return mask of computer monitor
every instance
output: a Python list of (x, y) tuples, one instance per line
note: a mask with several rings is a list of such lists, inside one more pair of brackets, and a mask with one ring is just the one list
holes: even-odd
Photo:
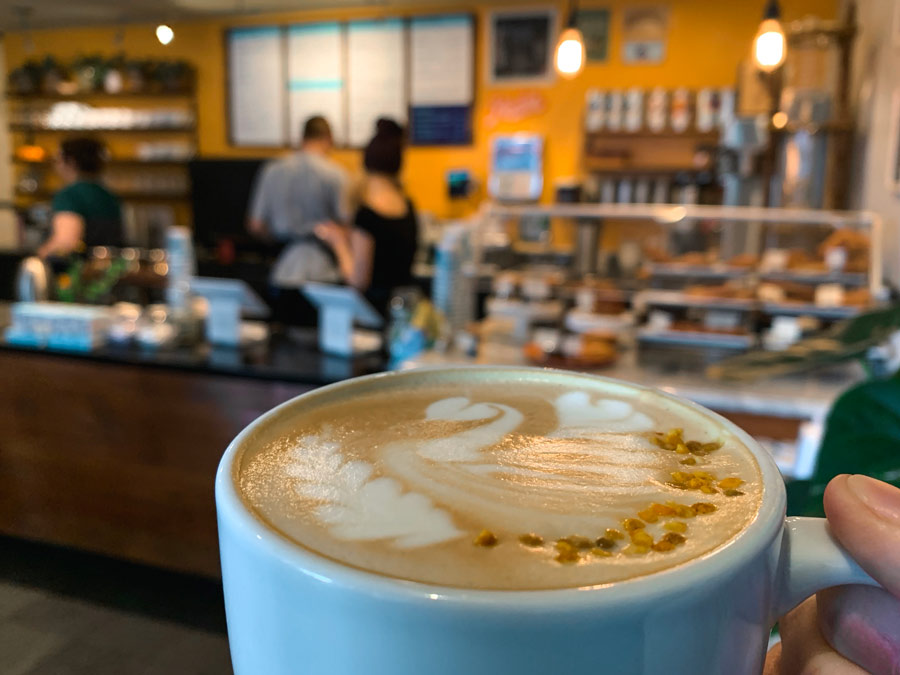
[(247, 216), (254, 183), (259, 170), (269, 160), (261, 159), (197, 159), (190, 162), (189, 167), (192, 189), (193, 229), (195, 244), (213, 249), (222, 239), (230, 239), (239, 244), (253, 244), (246, 230)]

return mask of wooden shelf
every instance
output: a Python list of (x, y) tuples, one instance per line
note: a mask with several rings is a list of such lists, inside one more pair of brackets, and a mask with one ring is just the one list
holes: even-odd
[(701, 132), (694, 130), (677, 133), (670, 131), (654, 132), (644, 130), (635, 132), (620, 132), (602, 131), (585, 133), (582, 162), (583, 170), (589, 173), (603, 173), (613, 175), (664, 175), (673, 176), (680, 173), (695, 174), (714, 171), (713, 148), (719, 144), (720, 136), (719, 131)]
[[(163, 160), (144, 160), (133, 158), (114, 159), (107, 160), (106, 166), (115, 167), (126, 167), (130, 168), (134, 167), (167, 168), (184, 168), (191, 159), (177, 160), (173, 159)], [(14, 156), (11, 160), (16, 164), (24, 166), (30, 166), (49, 167), (54, 164), (53, 160), (44, 160), (36, 162), (22, 159)]]
[(70, 95), (47, 93), (19, 94), (15, 93), (8, 93), (6, 98), (11, 101), (50, 101), (54, 102), (67, 101), (106, 100), (139, 99), (193, 98), (195, 94), (194, 90), (183, 90), (185, 91), (135, 92), (110, 93), (104, 92), (80, 92)]
[(137, 134), (150, 133), (186, 133), (195, 131), (196, 125), (187, 125), (164, 127), (107, 128), (50, 128), (25, 124), (10, 124), (9, 129), (13, 132), (38, 133), (129, 133)]
[(783, 281), (813, 284), (837, 283), (847, 286), (864, 286), (868, 284), (868, 275), (863, 272), (840, 272), (834, 273), (824, 272), (806, 272), (793, 270), (760, 273), (760, 279), (764, 281)]
[[(190, 196), (188, 192), (149, 192), (139, 191), (135, 192), (110, 190), (122, 201), (141, 202), (166, 202), (187, 200)], [(35, 192), (24, 192), (16, 190), (16, 197), (34, 200), (50, 200), (55, 192), (46, 190), (39, 190)]]
[(774, 134), (793, 133), (801, 131), (805, 131), (811, 134), (824, 133), (851, 133), (854, 129), (853, 121), (845, 120), (817, 123), (788, 122), (784, 127), (777, 127), (770, 124), (770, 132)]
[(857, 306), (822, 307), (807, 303), (798, 303), (783, 302), (779, 303), (763, 303), (761, 308), (764, 313), (771, 315), (794, 316), (810, 316), (827, 320), (838, 320), (850, 318), (861, 313), (865, 308)]
[(696, 141), (703, 141), (718, 142), (720, 135), (719, 131), (702, 132), (695, 130), (687, 130), (681, 133), (668, 130), (657, 132), (646, 130), (638, 131), (602, 131), (586, 132), (585, 135), (588, 140), (593, 139), (636, 139), (641, 138), (664, 139), (680, 139)]
[(723, 279), (740, 278), (752, 273), (752, 269), (722, 265), (696, 265), (676, 262), (662, 263), (649, 262), (645, 264), (644, 268), (650, 276), (716, 279)]
[(584, 161), (585, 169), (591, 173), (646, 175), (711, 172), (714, 168), (709, 165), (701, 167), (691, 166), (669, 166), (663, 165), (657, 166), (635, 165), (612, 166), (608, 163), (593, 157), (586, 157)]
[(754, 298), (733, 298), (692, 295), (681, 290), (651, 289), (637, 293), (634, 299), (635, 305), (640, 305), (657, 307), (698, 308), (709, 310), (723, 310), (739, 312), (747, 312), (755, 310), (758, 303)]

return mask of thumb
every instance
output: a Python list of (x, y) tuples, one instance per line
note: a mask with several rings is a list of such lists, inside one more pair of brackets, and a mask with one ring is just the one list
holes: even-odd
[(886, 483), (861, 475), (841, 475), (832, 480), (826, 488), (824, 505), (832, 532), (863, 569), (882, 585), (883, 589), (865, 586), (844, 586), (828, 589), (818, 594), (818, 621), (821, 632), (834, 649), (869, 672), (879, 675), (900, 673), (900, 549), (900, 490)]
[(833, 479), (827, 487), (824, 496), (824, 507), (832, 532), (862, 568), (896, 598), (900, 599), (900, 489), (864, 475), (842, 475)]

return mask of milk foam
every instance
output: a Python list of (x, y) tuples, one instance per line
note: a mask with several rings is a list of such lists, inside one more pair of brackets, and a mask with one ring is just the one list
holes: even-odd
[[(397, 406), (374, 400), (358, 402), (359, 420), (354, 420), (345, 404), (321, 411), (319, 423), (305, 428), (301, 416), (294, 434), (282, 435), (251, 459), (241, 477), (246, 498), (268, 521), (294, 539), (339, 560), (386, 574), (447, 585), (511, 588), (601, 583), (661, 569), (719, 545), (743, 528), (758, 506), (759, 474), (752, 457), (727, 446), (703, 462), (703, 468), (724, 475), (740, 475), (754, 491), (742, 504), (721, 496), (690, 495), (666, 483), (672, 470), (679, 467), (673, 453), (650, 443), (650, 432), (683, 423), (665, 407), (582, 389), (568, 390), (532, 385), (503, 397), (501, 389), (447, 396), (447, 387), (426, 388), (413, 394), (392, 393)], [(678, 553), (565, 567), (551, 561), (551, 556), (524, 552), (513, 543), (516, 535), (535, 531), (548, 540), (575, 534), (597, 536), (651, 502), (675, 500), (685, 504), (708, 499), (720, 508)], [(472, 546), (472, 538), (483, 528), (502, 534), (498, 550), (484, 551)], [(498, 564), (501, 550), (509, 552), (505, 564)]]
[(336, 538), (348, 540), (367, 540), (390, 539), (399, 548), (425, 546), (461, 536), (462, 532), (456, 529), (449, 514), (435, 506), (427, 496), (416, 492), (406, 492), (397, 480), (389, 477), (373, 477), (374, 466), (370, 463), (358, 460), (348, 460), (342, 455), (339, 443), (328, 439), (328, 435), (312, 435), (301, 438), (299, 443), (290, 451), (290, 461), (284, 468), (285, 474), (295, 479), (294, 488), (297, 494), (316, 502), (313, 511), (321, 523), (326, 526)]

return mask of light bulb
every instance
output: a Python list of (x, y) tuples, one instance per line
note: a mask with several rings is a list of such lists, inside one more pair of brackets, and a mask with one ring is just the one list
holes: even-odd
[(555, 68), (559, 75), (568, 79), (575, 77), (584, 68), (585, 56), (585, 49), (581, 30), (571, 27), (563, 31), (558, 42), (555, 55)]
[(167, 45), (174, 39), (174, 32), (172, 28), (165, 24), (159, 24), (156, 29), (156, 36), (159, 42), (163, 45)]
[(786, 38), (780, 22), (775, 19), (766, 19), (761, 24), (753, 43), (753, 57), (758, 68), (766, 72), (774, 71), (783, 63), (786, 57)]

